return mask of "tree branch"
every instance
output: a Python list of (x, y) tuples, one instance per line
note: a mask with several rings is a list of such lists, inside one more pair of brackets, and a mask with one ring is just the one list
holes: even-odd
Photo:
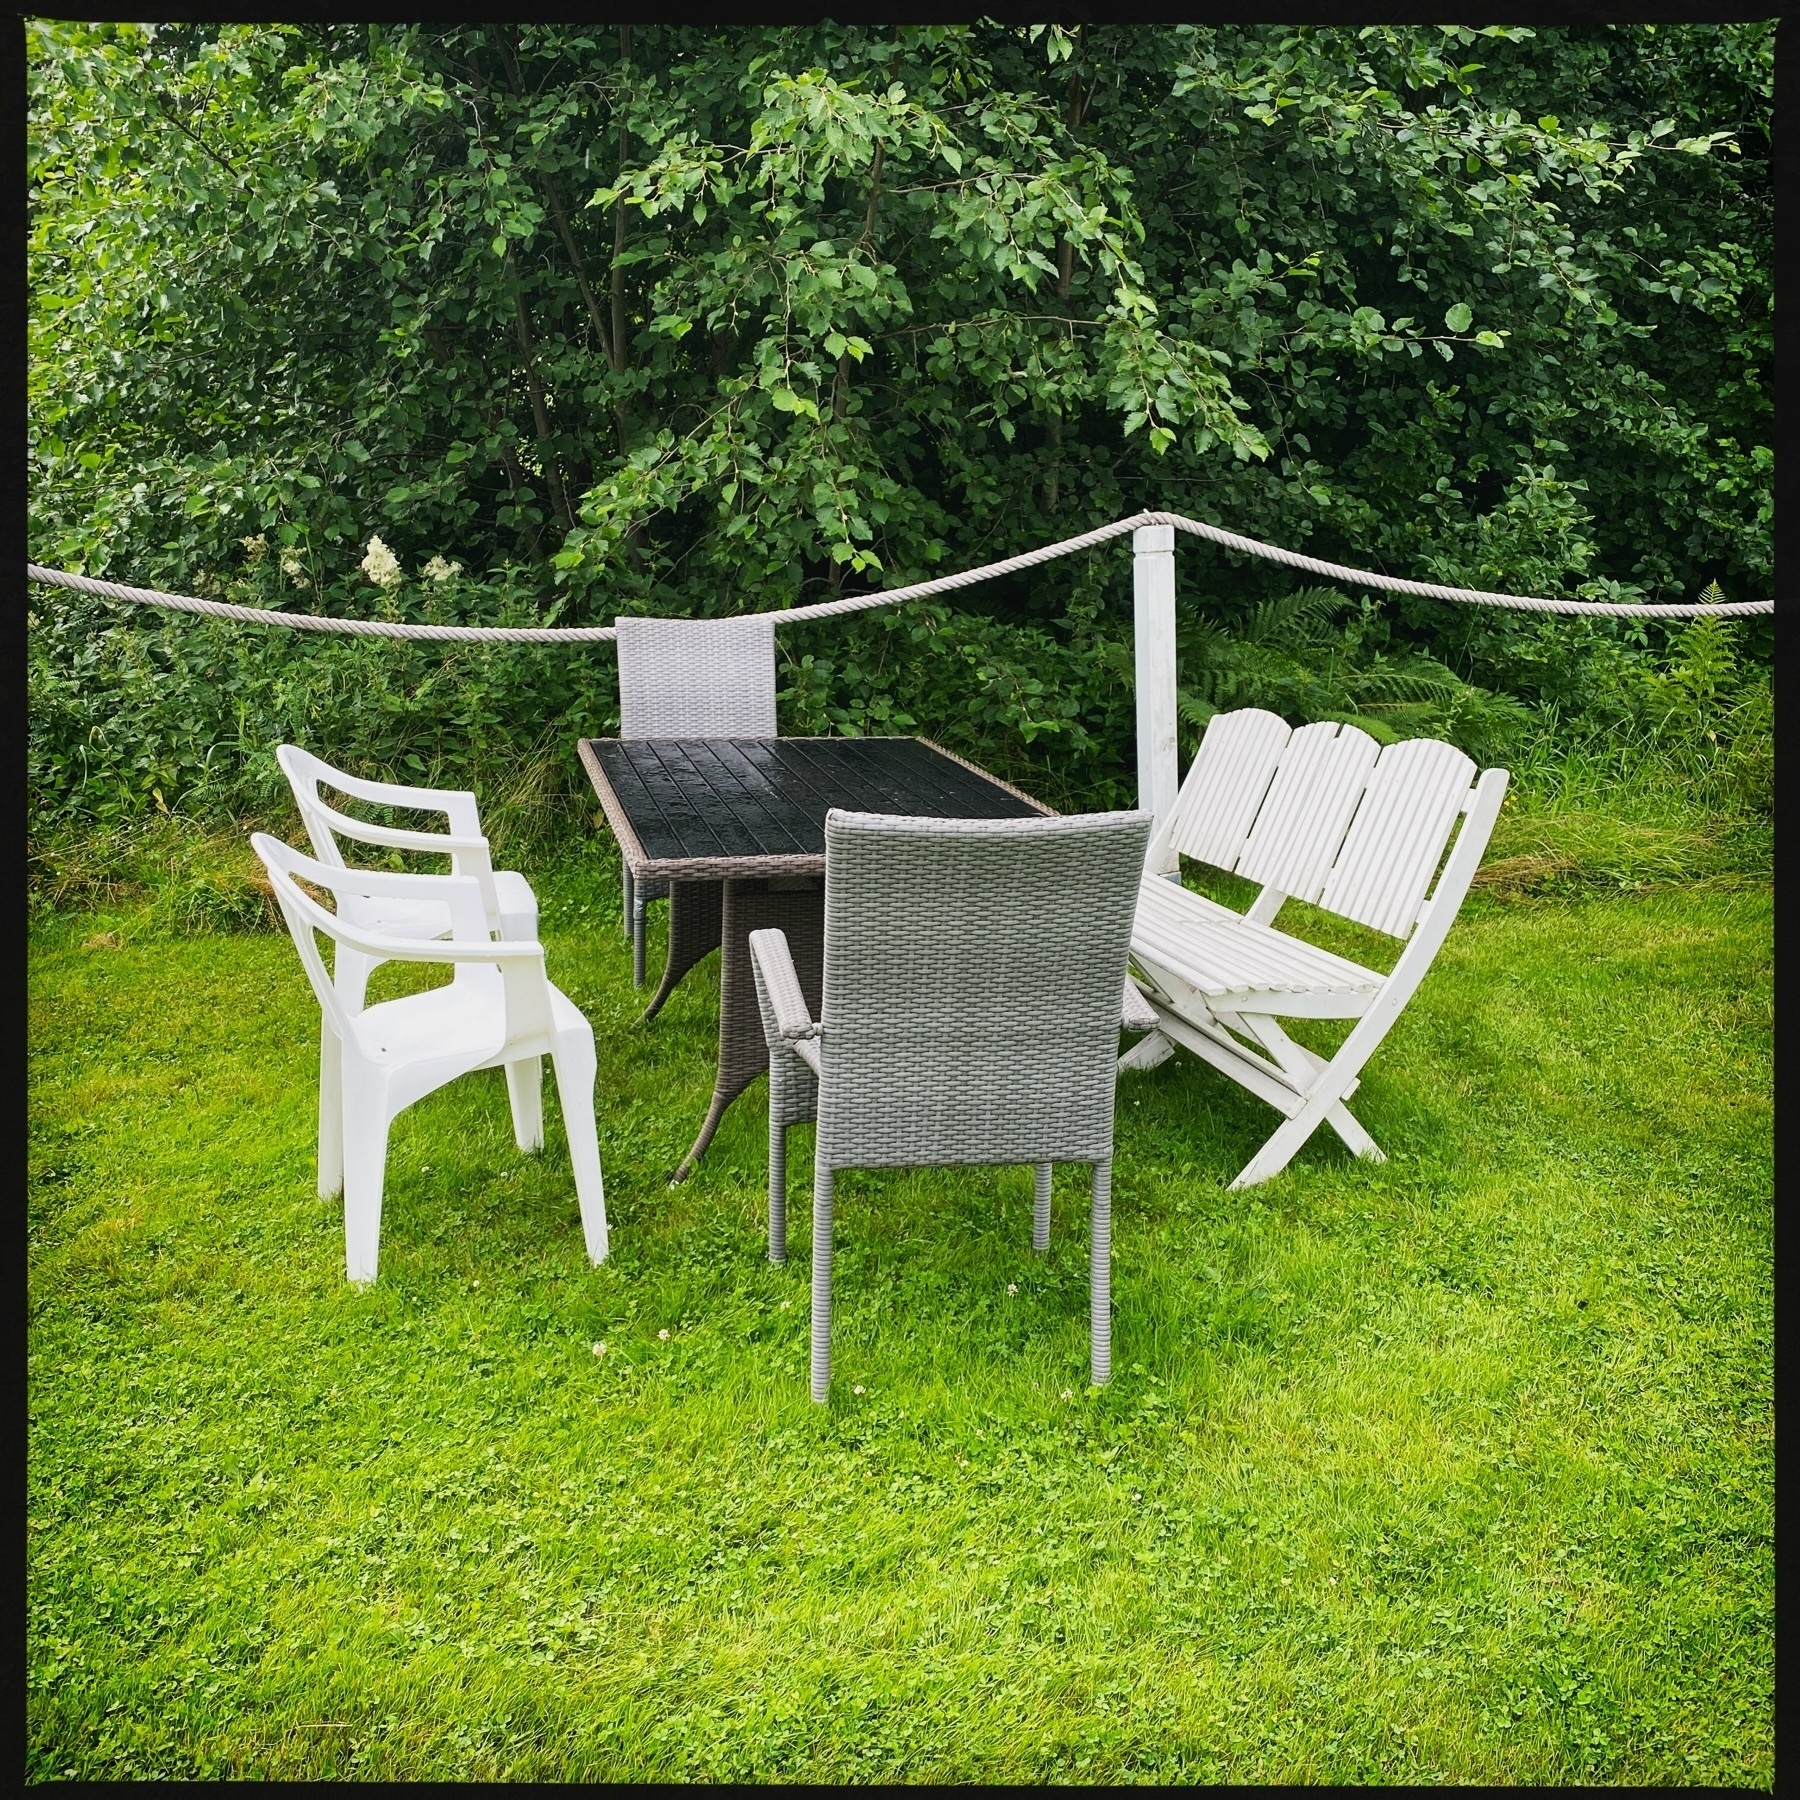
[(224, 157), (188, 126), (181, 117), (169, 95), (161, 89), (156, 89), (155, 97), (161, 109), (172, 124), (228, 174), (237, 185), (242, 186), (244, 177)]
[[(618, 368), (617, 355), (597, 298), (589, 280), (584, 261), (576, 244), (560, 194), (551, 175), (546, 169), (536, 168), (551, 215), (569, 257), (578, 287), (609, 369), (616, 373)], [(498, 34), (502, 61), (515, 96), (524, 100), (525, 91), (515, 46), (503, 27)]]

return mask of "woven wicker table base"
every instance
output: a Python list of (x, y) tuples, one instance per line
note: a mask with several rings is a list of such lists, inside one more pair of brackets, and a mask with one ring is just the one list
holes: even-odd
[(694, 966), (721, 944), (723, 882), (674, 879), (669, 882), (668, 948), (664, 972), (656, 992), (642, 1016), (642, 1023), (653, 1021), (676, 986)]
[(755, 990), (747, 939), (752, 932), (772, 928), (785, 932), (805, 997), (816, 1015), (821, 1006), (825, 887), (821, 878), (710, 881), (671, 883), (669, 959), (662, 983), (644, 1017), (652, 1018), (682, 976), (715, 946), (721, 950), (718, 1069), (711, 1105), (695, 1142), (670, 1179), (684, 1181), (712, 1141), (727, 1108), (768, 1066), (767, 1042)]

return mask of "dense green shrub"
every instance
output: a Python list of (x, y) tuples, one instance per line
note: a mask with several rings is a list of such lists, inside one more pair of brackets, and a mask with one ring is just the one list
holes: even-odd
[[(1770, 27), (1391, 28), (662, 28), (78, 25), (37, 21), (31, 36), (32, 552), (40, 561), (282, 607), (480, 621), (591, 622), (625, 611), (695, 614), (791, 604), (994, 559), (1149, 504), (1346, 560), (1480, 586), (1655, 600), (1768, 591), (1770, 511)], [(222, 817), (273, 803), (272, 742), (293, 736), (358, 766), (485, 782), (525, 830), (579, 795), (572, 737), (608, 728), (616, 701), (609, 650), (381, 645), (168, 622), (41, 590), (31, 599), (32, 803), (40, 835), (166, 808)], [(1183, 541), (1182, 716), (1191, 735), (1217, 705), (1271, 704), (1294, 718), (1354, 716), (1382, 735), (1433, 730), (1495, 756), (1545, 730), (1632, 744), (1749, 805), (1767, 790), (1766, 627), (1685, 631), (1293, 591), (1291, 576)], [(1132, 793), (1128, 555), (1118, 547), (926, 606), (783, 634), (789, 729), (924, 730), (1065, 800)], [(362, 562), (374, 536), (392, 546), (392, 576), (373, 583)]]

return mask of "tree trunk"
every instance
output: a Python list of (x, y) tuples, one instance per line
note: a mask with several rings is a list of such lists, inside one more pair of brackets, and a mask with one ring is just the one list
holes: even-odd
[(526, 375), (545, 480), (553, 505), (569, 530), (574, 530), (576, 523), (557, 464), (545, 392), (537, 367), (527, 308), (508, 252), (509, 271), (514, 274), (515, 321), (518, 341)]
[[(613, 260), (611, 270), (612, 341), (615, 353), (614, 372), (621, 373), (628, 366), (629, 354), (626, 333), (625, 279), (620, 259), (626, 247), (626, 216), (623, 195), (615, 203)], [(632, 27), (623, 24), (619, 28), (621, 70), (628, 68), (631, 60), (633, 35)], [(619, 131), (619, 171), (623, 174), (628, 148), (628, 136), (621, 120)]]
[[(519, 508), (521, 492), (529, 486), (510, 446), (503, 445), (500, 454), (503, 468), (507, 476), (509, 488), (514, 498), (515, 509)], [(521, 519), (519, 529), (534, 562), (542, 560), (541, 538), (535, 526)]]

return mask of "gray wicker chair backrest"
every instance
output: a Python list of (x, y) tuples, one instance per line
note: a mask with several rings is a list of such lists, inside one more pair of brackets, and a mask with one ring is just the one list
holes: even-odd
[(1120, 997), (1151, 820), (1138, 812), (996, 821), (903, 818), (832, 810), (826, 820), (826, 889), (818, 1146), (822, 1161), (835, 1168), (954, 1163), (1098, 1162), (1110, 1157), (1120, 1022)]
[(715, 620), (695, 620), (624, 617), (616, 619), (622, 738), (772, 737), (777, 735), (773, 622), (768, 616), (749, 615)]

